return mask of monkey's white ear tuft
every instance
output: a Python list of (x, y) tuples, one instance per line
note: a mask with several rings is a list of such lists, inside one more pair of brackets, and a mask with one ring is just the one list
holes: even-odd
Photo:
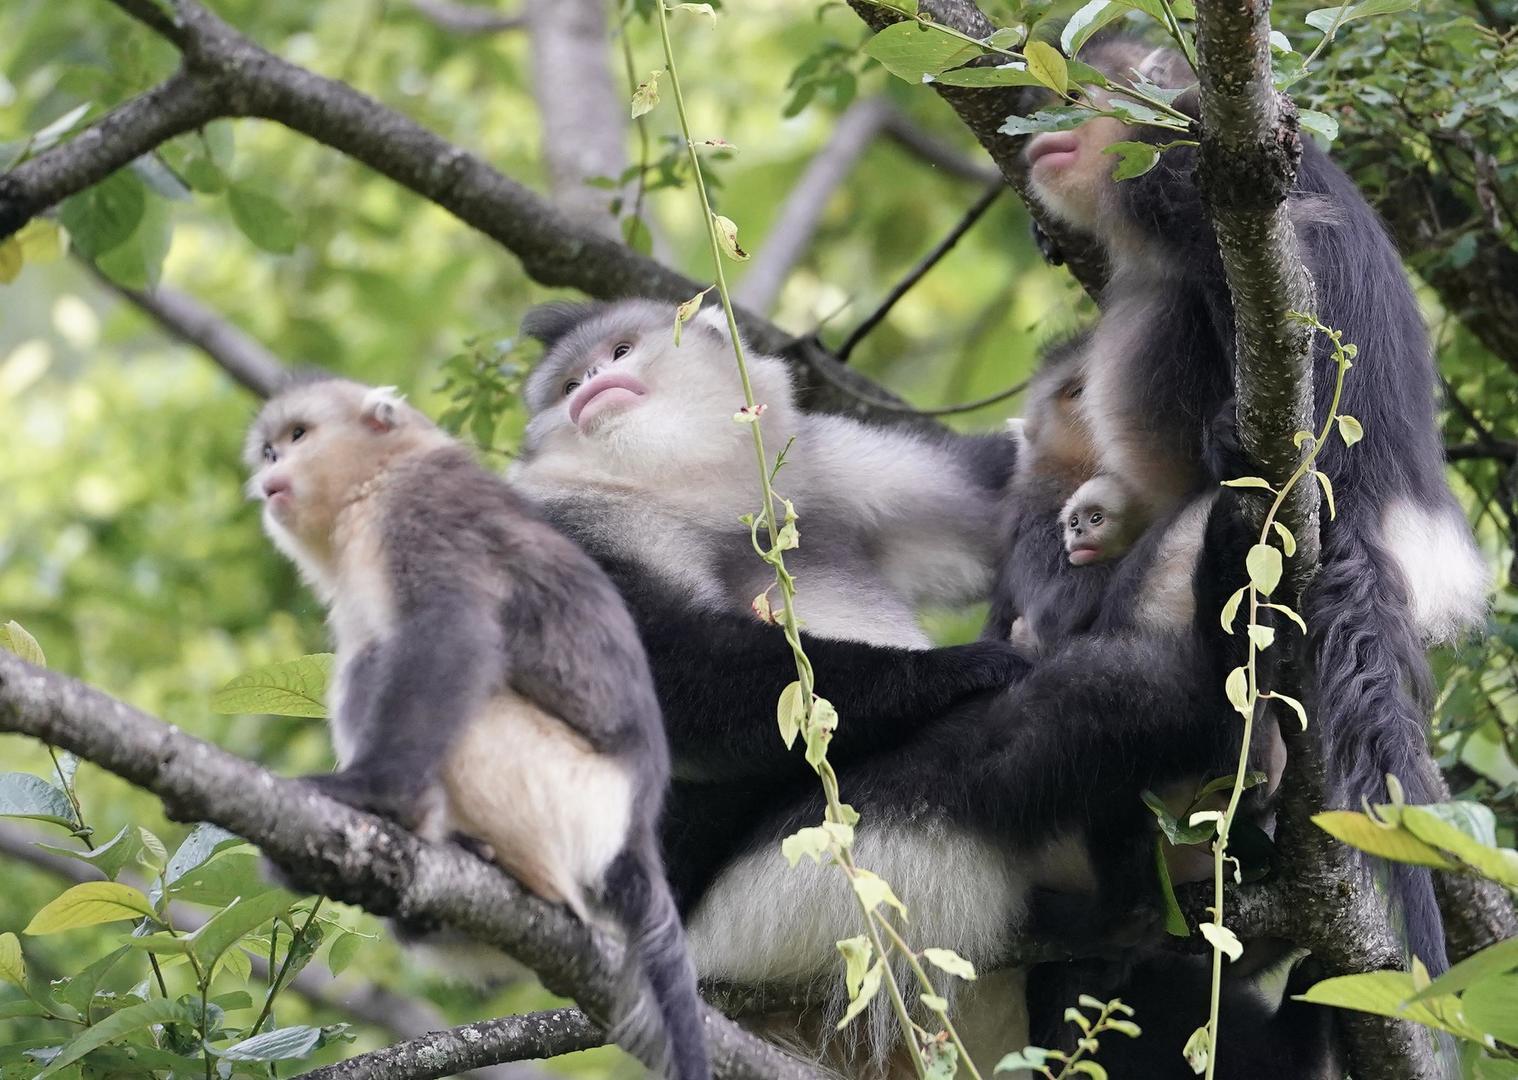
[(382, 433), (392, 431), (400, 424), (403, 413), (400, 407), (405, 395), (399, 394), (394, 386), (372, 388), (366, 393), (361, 407), (360, 418), (369, 428)]
[(728, 339), (728, 326), (724, 309), (720, 304), (708, 304), (701, 309), (693, 320), (694, 324), (702, 326), (714, 331), (724, 339)]

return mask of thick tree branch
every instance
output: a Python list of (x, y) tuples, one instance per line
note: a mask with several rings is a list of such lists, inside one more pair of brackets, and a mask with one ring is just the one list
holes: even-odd
[[(1009, 115), (1025, 113), (1033, 97), (1016, 88), (963, 88), (934, 83), (934, 87), (986, 149), (996, 167), (1029, 206), (1030, 212), (1058, 249), (1072, 273), (1090, 295), (1098, 295), (1107, 273), (1098, 245), (1046, 214), (1031, 196), (1026, 162), (1021, 154), (1026, 137), (1006, 135), (998, 130)], [(982, 40), (996, 29), (972, 0), (922, 0), (918, 9), (933, 20)], [(901, 14), (866, 0), (849, 0), (851, 8), (876, 31), (903, 19)]]
[[(212, 821), (253, 842), (295, 879), (332, 898), (362, 906), (375, 914), (448, 925), (504, 951), (531, 967), (551, 991), (573, 997), (593, 1016), (604, 1020), (610, 1013), (621, 950), (602, 934), (581, 924), (562, 909), (528, 895), (494, 867), (453, 846), (428, 844), (388, 823), (325, 798), (304, 784), (279, 779), (254, 765), (188, 735), (72, 679), (29, 665), (9, 653), (0, 652), (0, 729), (28, 735), (73, 752), (158, 795), (174, 819)], [(706, 1026), (717, 1076), (750, 1080), (801, 1080), (809, 1071), (708, 1008)]]

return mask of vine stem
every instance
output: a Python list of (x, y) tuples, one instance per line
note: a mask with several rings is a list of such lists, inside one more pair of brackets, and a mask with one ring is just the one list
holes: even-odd
[[(776, 497), (745, 353), (725, 275), (724, 255), (680, 85), (664, 0), (656, 0), (655, 7), (670, 85), (702, 209), (713, 265), (715, 286), (719, 294), (737, 364), (759, 475), (763, 502), (761, 517), (770, 545), (769, 553), (760, 552), (775, 570), (782, 603), (781, 625), (794, 654), (802, 701), (810, 722), (814, 697), (814, 671), (799, 638), (799, 625), (795, 610), (794, 581), (786, 569), (778, 544), (780, 531), (776, 518)], [(875, 916), (852, 886), (858, 871), (846, 846), (835, 857), (849, 878), (854, 899), (865, 919), (866, 931), (879, 962), (886, 965), (882, 974), (917, 1076), (926, 1080), (926, 1070), (913, 1033), (913, 1024), (900, 991), (886, 961), (887, 956)], [(824, 788), (829, 819), (842, 824), (846, 819), (839, 796), (836, 775), (825, 758), (816, 765)], [(752, 533), (757, 548), (757, 522)]]
[(271, 1014), (275, 999), (283, 986), (285, 978), (291, 966), (297, 948), (301, 944), (323, 903), (324, 897), (317, 896), (300, 928), (293, 934), (286, 950), (285, 958), (270, 984), (261, 1010), (249, 1032), (249, 1037), (257, 1035)]
[[(1245, 713), (1241, 747), (1227, 807), (1217, 826), (1217, 835), (1214, 847), (1214, 902), (1211, 909), (1215, 924), (1221, 929), (1224, 925), (1224, 883), (1229, 835), (1244, 791), (1254, 721), (1261, 700), (1274, 696), (1269, 692), (1261, 692), (1258, 685), (1258, 647), (1253, 636), (1246, 631), (1248, 646), (1245, 663), (1249, 710)], [(1292, 474), (1277, 492), (1261, 525), (1258, 544), (1268, 544), (1279, 513), (1290, 493), (1299, 482), (1313, 471), (1317, 457), (1337, 418), (1348, 361), (1337, 331), (1331, 331), (1313, 319), (1315, 329), (1328, 333), (1333, 340), (1339, 362), (1333, 395), (1322, 428)], [(1221, 944), (1214, 944), (1211, 977), (1206, 1080), (1214, 1080), (1217, 1060), (1221, 988), (1224, 954)], [(1247, 588), (1248, 627), (1256, 626), (1261, 605), (1259, 590), (1252, 581)]]

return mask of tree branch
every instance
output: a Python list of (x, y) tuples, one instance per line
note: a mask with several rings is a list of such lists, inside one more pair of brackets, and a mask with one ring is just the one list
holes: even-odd
[(445, 31), (458, 34), (474, 35), (495, 33), (522, 28), (528, 22), (528, 16), (522, 13), (508, 14), (483, 6), (451, 0), (412, 0), (412, 6), (421, 15)]
[[(175, 820), (211, 820), (256, 844), (294, 879), (332, 898), (361, 906), (375, 914), (450, 925), (521, 960), (535, 971), (551, 991), (573, 997), (600, 1023), (610, 1015), (621, 950), (601, 933), (579, 923), (563, 909), (529, 896), (499, 870), (451, 845), (429, 844), (387, 822), (326, 798), (307, 785), (281, 779), (65, 676), (30, 665), (0, 650), (0, 727), (67, 749), (158, 795)], [(708, 1009), (705, 1019), (716, 1075), (736, 1080), (801, 1080), (812, 1075), (805, 1067)]]

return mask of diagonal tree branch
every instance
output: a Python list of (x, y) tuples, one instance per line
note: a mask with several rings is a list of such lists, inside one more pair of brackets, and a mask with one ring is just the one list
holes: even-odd
[[(534, 970), (550, 990), (573, 997), (601, 1022), (610, 1014), (621, 950), (602, 934), (579, 923), (563, 909), (532, 897), (492, 866), (454, 846), (429, 844), (386, 822), (325, 798), (306, 785), (277, 778), (252, 764), (186, 734), (66, 676), (35, 667), (0, 650), (0, 729), (27, 735), (75, 753), (158, 795), (174, 819), (212, 821), (251, 841), (295, 879), (332, 898), (361, 906), (375, 914), (450, 925), (519, 959)], [(804, 1067), (708, 1008), (705, 1020), (716, 1075), (734, 1080), (802, 1080), (812, 1074)]]
[(529, 16), (520, 13), (508, 14), (483, 5), (460, 2), (456, 0), (412, 0), (412, 6), (417, 12), (440, 28), (451, 33), (474, 35), (495, 33), (523, 28)]

